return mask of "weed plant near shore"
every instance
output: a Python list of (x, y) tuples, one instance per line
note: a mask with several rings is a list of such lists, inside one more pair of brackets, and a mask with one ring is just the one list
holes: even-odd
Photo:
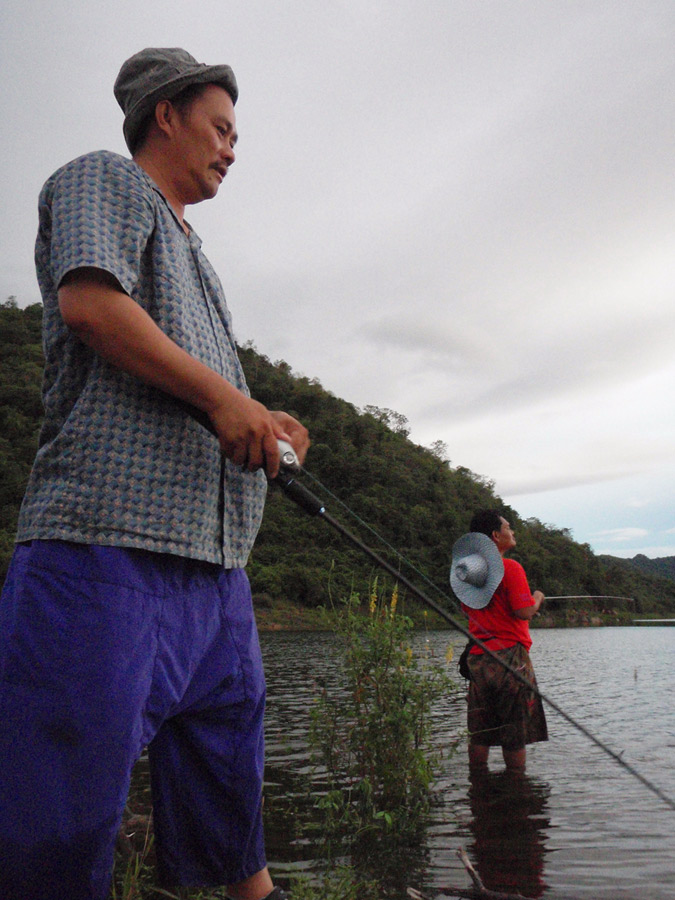
[[(201, 888), (168, 890), (154, 886), (154, 867), (151, 862), (152, 846), (152, 837), (149, 833), (143, 848), (117, 852), (110, 900), (156, 900), (161, 897), (170, 900), (228, 900), (224, 888), (210, 890)], [(375, 882), (368, 883), (358, 880), (350, 866), (335, 866), (323, 874), (319, 883), (304, 876), (295, 879), (290, 896), (291, 900), (381, 900)]]
[(458, 687), (444, 665), (422, 654), (414, 654), (411, 643), (413, 624), (410, 619), (397, 613), (398, 587), (387, 601), (380, 593), (375, 580), (369, 599), (368, 614), (364, 615), (358, 595), (353, 594), (343, 606), (328, 613), (328, 624), (337, 636), (341, 650), (344, 676), (344, 689), (333, 691), (323, 689), (311, 714), (310, 741), (314, 761), (325, 769), (328, 789), (318, 802), (325, 815), (321, 827), (326, 841), (353, 844), (367, 837), (393, 844), (409, 840), (420, 831), (432, 799), (431, 787), (440, 760), (431, 745), (431, 705)]

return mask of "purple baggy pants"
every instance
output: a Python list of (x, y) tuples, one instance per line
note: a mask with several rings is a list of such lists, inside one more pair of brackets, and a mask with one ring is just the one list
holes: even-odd
[(36, 541), (16, 548), (0, 604), (0, 899), (14, 900), (104, 900), (108, 896), (114, 846), (128, 792), (132, 767), (146, 746), (150, 760), (159, 877), (167, 884), (198, 885), (232, 884), (250, 877), (265, 866), (261, 816), (264, 745), (263, 730), (265, 682), (246, 572), (163, 554), (55, 541)]

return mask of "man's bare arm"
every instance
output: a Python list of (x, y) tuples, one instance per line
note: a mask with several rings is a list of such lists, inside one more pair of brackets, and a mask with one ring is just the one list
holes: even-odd
[(276, 476), (279, 465), (278, 438), (290, 441), (302, 462), (309, 444), (306, 429), (292, 417), (268, 411), (263, 405), (245, 395), (221, 376), (182, 349), (163, 332), (143, 309), (122, 290), (112, 276), (98, 269), (78, 269), (65, 278), (58, 290), (59, 305), (64, 322), (80, 339), (111, 364), (139, 378), (146, 383), (196, 407), (208, 415), (218, 436), (223, 453), (235, 463), (253, 470), (264, 466), (270, 478)]
[(535, 591), (532, 596), (535, 603), (530, 606), (513, 611), (513, 615), (521, 619), (530, 620), (535, 616), (544, 600), (546, 596), (540, 591)]

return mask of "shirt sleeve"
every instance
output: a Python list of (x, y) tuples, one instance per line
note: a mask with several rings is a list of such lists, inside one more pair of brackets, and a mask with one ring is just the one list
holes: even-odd
[(519, 610), (533, 605), (534, 601), (529, 586), (525, 572), (522, 566), (514, 560), (504, 559), (505, 571), (503, 583), (506, 591), (507, 600), (512, 610)]
[(62, 170), (52, 187), (51, 202), (51, 227), (52, 233), (50, 265), (53, 282), (56, 288), (68, 272), (81, 267), (99, 268), (113, 275), (126, 293), (131, 294), (139, 278), (142, 255), (154, 227), (154, 207), (152, 191), (130, 167), (136, 164), (111, 154), (95, 153), (76, 160)]

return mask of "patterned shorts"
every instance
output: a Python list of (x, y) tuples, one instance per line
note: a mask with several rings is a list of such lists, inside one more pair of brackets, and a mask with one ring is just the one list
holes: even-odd
[[(468, 698), (468, 727), (471, 743), (484, 746), (501, 746), (512, 751), (528, 744), (548, 740), (547, 727), (542, 701), (539, 696), (520, 682), (496, 660), (485, 654), (469, 654), (469, 667), (471, 675)], [(496, 652), (497, 656), (525, 677), (534, 689), (537, 685), (534, 672), (528, 652), (521, 644)]]

